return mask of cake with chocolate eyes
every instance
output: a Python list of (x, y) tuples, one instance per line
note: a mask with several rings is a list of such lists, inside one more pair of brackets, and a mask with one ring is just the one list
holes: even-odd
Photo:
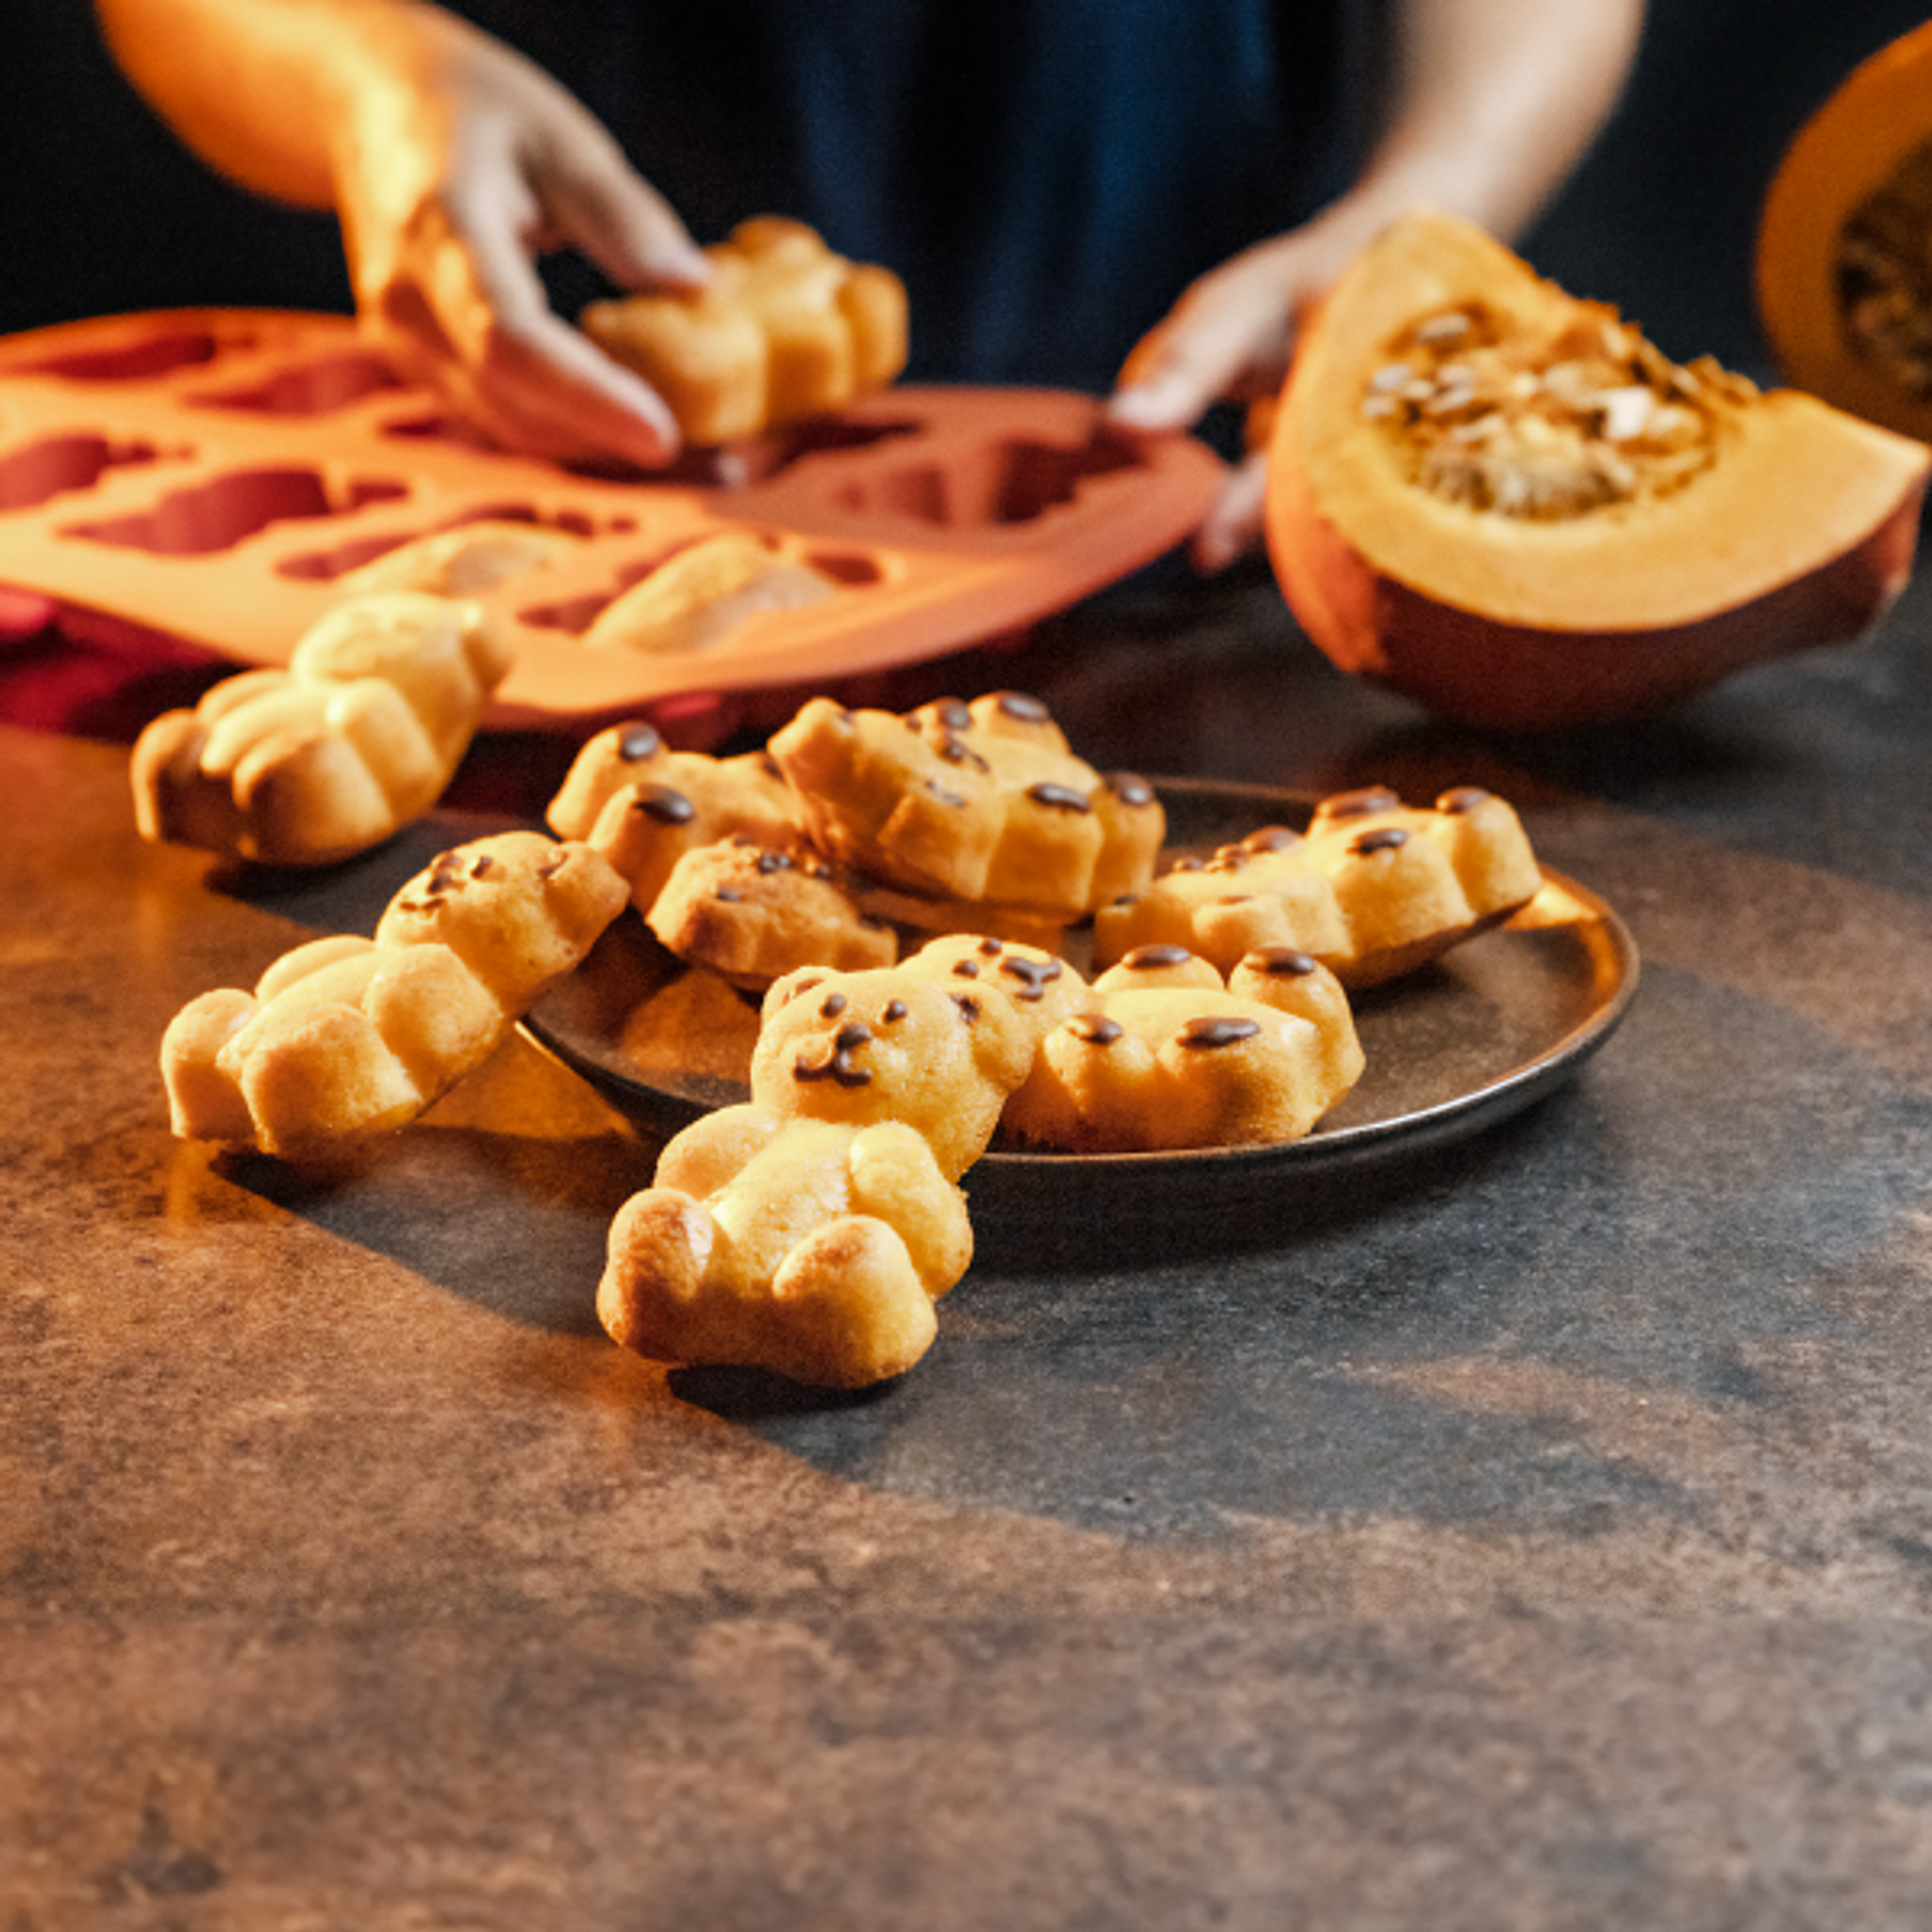
[(1159, 1152), (1292, 1141), (1301, 1139), (1354, 1087), (1365, 1063), (1345, 993), (1332, 974), (1307, 955), (1281, 949), (1241, 961), (1237, 992), (1209, 962), (1177, 945), (1152, 944), (1135, 949), (1098, 977), (1069, 1014), (1044, 1032), (1027, 1078), (1007, 1102), (1001, 1127), (1016, 1141), (1074, 1153)]
[(762, 992), (772, 982), (806, 962), (845, 972), (890, 965), (897, 958), (898, 940), (892, 926), (862, 910), (848, 882), (834, 866), (806, 849), (769, 846), (736, 836), (683, 854), (652, 906), (646, 922), (662, 945), (689, 964), (708, 968), (742, 990)]
[(813, 698), (771, 740), (769, 750), (794, 794), (802, 826), (816, 846), (855, 869), (914, 895), (980, 909), (991, 930), (1003, 908), (1069, 924), (1149, 880), (1165, 834), (1165, 814), (1150, 784), (1132, 773), (1103, 774), (1074, 754), (1044, 705), (1023, 693), (999, 691), (971, 702), (943, 699), (907, 713), (848, 708), (827, 698)]
[(310, 941), (275, 960), (252, 990), (216, 988), (180, 1009), (164, 1033), (160, 1058), (174, 1131), (180, 1137), (245, 1148), (293, 1160), (322, 1160), (406, 1124), (495, 1052), (527, 1008), (577, 967), (625, 902), (622, 878), (588, 847), (525, 830), (482, 838), (441, 854), (392, 896), (370, 939), (347, 933)]
[(993, 936), (963, 932), (940, 937), (925, 943), (904, 962), (909, 971), (930, 974), (957, 991), (989, 988), (1003, 994), (1036, 1039), (1074, 1010), (1088, 994), (1086, 978), (1067, 960), (1056, 952)]
[(1226, 972), (1259, 948), (1288, 947), (1312, 956), (1354, 990), (1408, 973), (1524, 908), (1541, 886), (1541, 873), (1520, 820), (1507, 802), (1476, 786), (1445, 791), (1429, 808), (1410, 808), (1385, 787), (1365, 788), (1323, 799), (1305, 834), (1281, 826), (1265, 826), (1201, 859), (1188, 859), (1099, 909), (1093, 922), (1094, 960), (1103, 967), (1147, 944), (1181, 944)]
[(760, 750), (722, 758), (670, 747), (656, 725), (641, 719), (606, 727), (583, 744), (546, 812), (547, 823), (559, 837), (582, 840), (602, 855), (629, 881), (632, 901), (647, 917), (675, 865), (688, 853), (737, 835), (773, 848), (797, 843), (791, 793), (768, 755)]

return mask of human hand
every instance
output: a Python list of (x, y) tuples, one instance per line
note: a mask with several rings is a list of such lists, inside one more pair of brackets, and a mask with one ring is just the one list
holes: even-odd
[(428, 38), (393, 69), (389, 85), (363, 89), (336, 154), (336, 198), (358, 313), (365, 326), (406, 373), (437, 388), (465, 418), (507, 447), (562, 459), (617, 457), (652, 468), (676, 457), (680, 434), (668, 406), (639, 376), (618, 365), (552, 309), (535, 263), (541, 253), (574, 244), (622, 289), (699, 286), (708, 273), (703, 256), (670, 206), (630, 168), (614, 139), (567, 91), (509, 48), (433, 15)]
[[(1251, 406), (1274, 398), (1285, 381), (1300, 320), (1345, 265), (1358, 240), (1354, 223), (1318, 223), (1257, 244), (1198, 279), (1129, 355), (1107, 410), (1111, 425), (1129, 433), (1167, 433), (1190, 427), (1219, 401)], [(1266, 451), (1253, 447), (1231, 472), (1219, 497), (1190, 543), (1192, 561), (1203, 572), (1220, 571), (1259, 542)]]

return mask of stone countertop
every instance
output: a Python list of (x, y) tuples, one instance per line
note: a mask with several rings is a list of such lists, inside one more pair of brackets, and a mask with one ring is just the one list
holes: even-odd
[(1614, 1041), (1552, 1098), (1461, 1144), (1261, 1202), (1097, 1227), (1077, 1214), (991, 1228), (917, 1370), (856, 1398), (636, 1360), (604, 1340), (591, 1307), (610, 1213), (648, 1175), (656, 1142), (522, 1039), (380, 1155), (326, 1187), (171, 1140), (155, 1058), (165, 1021), (208, 986), (246, 983), (405, 852), (306, 883), (244, 876), (134, 836), (122, 745), (0, 731), (0, 1924), (9, 1932), (846, 1928), (1695, 1928), (1902, 1927), (1932, 1911), (1932, 598), (1914, 592), (1871, 641), (1752, 673), (1654, 725), (1524, 741), (1472, 737), (1331, 672), (1253, 577), (1210, 588), (1128, 586), (973, 671), (1043, 695), (1093, 761), (1324, 791), (1380, 779), (1413, 796), (1482, 781), (1520, 804), (1544, 858), (1612, 902), (1642, 948), (1642, 991)]

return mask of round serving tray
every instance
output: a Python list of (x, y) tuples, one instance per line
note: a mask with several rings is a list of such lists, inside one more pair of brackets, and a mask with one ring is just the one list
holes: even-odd
[[(1610, 1038), (1635, 995), (1640, 973), (1636, 943), (1617, 913), (1589, 890), (1545, 868), (1543, 891), (1512, 921), (1461, 945), (1424, 971), (1356, 996), (1353, 1007), (1368, 1066), (1357, 1088), (1305, 1140), (1284, 1144), (1156, 1153), (1070, 1155), (994, 1145), (966, 1178), (977, 1211), (1050, 1207), (1083, 1215), (1142, 1197), (1152, 1184), (1161, 1196), (1208, 1203), (1251, 1188), (1381, 1161), (1472, 1135), (1519, 1111), (1566, 1081)], [(593, 1083), (630, 1117), (668, 1132), (715, 1107), (748, 1098), (745, 1074), (757, 1024), (756, 1006), (712, 982), (703, 989), (628, 913), (607, 933), (578, 973), (537, 1005), (523, 1024), (535, 1042)], [(1264, 824), (1305, 824), (1313, 801), (1276, 789), (1164, 778), (1156, 782), (1169, 817), (1168, 859), (1225, 844)], [(1069, 958), (1084, 969), (1085, 932), (1070, 935)]]

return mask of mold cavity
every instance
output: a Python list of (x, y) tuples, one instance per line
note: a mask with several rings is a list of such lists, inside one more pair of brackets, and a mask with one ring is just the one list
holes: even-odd
[(258, 383), (227, 391), (207, 391), (192, 398), (199, 406), (291, 417), (311, 417), (342, 408), (369, 395), (403, 387), (386, 363), (367, 351), (349, 351), (279, 371)]
[(595, 592), (564, 601), (527, 608), (517, 612), (520, 622), (534, 629), (557, 631), (572, 636), (580, 636), (612, 600), (613, 593)]
[(1088, 480), (1135, 467), (1139, 460), (1130, 447), (1118, 439), (1103, 436), (1076, 448), (1022, 440), (993, 444), (946, 467), (921, 463), (849, 480), (838, 494), (842, 506), (856, 512), (904, 516), (949, 527), (1027, 523), (1074, 499)]
[(885, 441), (917, 434), (922, 425), (916, 421), (902, 419), (871, 423), (844, 420), (833, 415), (807, 419), (779, 432), (784, 462), (819, 453), (867, 448)]
[(155, 461), (158, 452), (152, 444), (142, 442), (116, 444), (99, 436), (76, 435), (48, 439), (0, 458), (0, 511), (33, 508), (61, 494), (90, 489), (111, 468)]
[(979, 520), (953, 514), (947, 471), (937, 464), (908, 466), (873, 476), (851, 480), (837, 494), (845, 508), (863, 514), (886, 514), (940, 525)]
[[(518, 611), (520, 621), (534, 628), (559, 631), (573, 636), (581, 635), (617, 596), (658, 570), (673, 558), (703, 540), (700, 535), (690, 535), (645, 556), (632, 559), (615, 573), (613, 589), (590, 592), (559, 601), (529, 607)], [(770, 539), (760, 536), (758, 541), (773, 548)]]
[(463, 448), (503, 454), (494, 443), (459, 418), (439, 411), (425, 414), (403, 416), (384, 424), (381, 434), (400, 439), (446, 441)]
[(125, 517), (67, 526), (63, 534), (115, 546), (170, 555), (205, 555), (229, 548), (275, 523), (343, 514), (373, 503), (399, 499), (408, 494), (404, 484), (359, 479), (332, 491), (320, 473), (308, 469), (275, 469), (234, 473), (167, 495), (149, 510)]
[(213, 360), (224, 348), (247, 347), (246, 342), (225, 344), (213, 333), (197, 331), (153, 337), (107, 348), (81, 350), (19, 365), (14, 373), (49, 375), (80, 382), (107, 383), (150, 379), (184, 368), (203, 365)]
[[(527, 504), (501, 503), (482, 506), (457, 518), (421, 529), (363, 536), (341, 545), (291, 557), (276, 564), (276, 575), (299, 581), (330, 582), (411, 541), (479, 523), (515, 523), (554, 529), (584, 539), (597, 534), (598, 525), (590, 515), (572, 510), (545, 516)], [(620, 531), (633, 527), (631, 518), (611, 519), (606, 527)]]
[(859, 588), (874, 585), (882, 581), (885, 574), (875, 557), (863, 553), (812, 551), (805, 559), (810, 567), (841, 586)]

